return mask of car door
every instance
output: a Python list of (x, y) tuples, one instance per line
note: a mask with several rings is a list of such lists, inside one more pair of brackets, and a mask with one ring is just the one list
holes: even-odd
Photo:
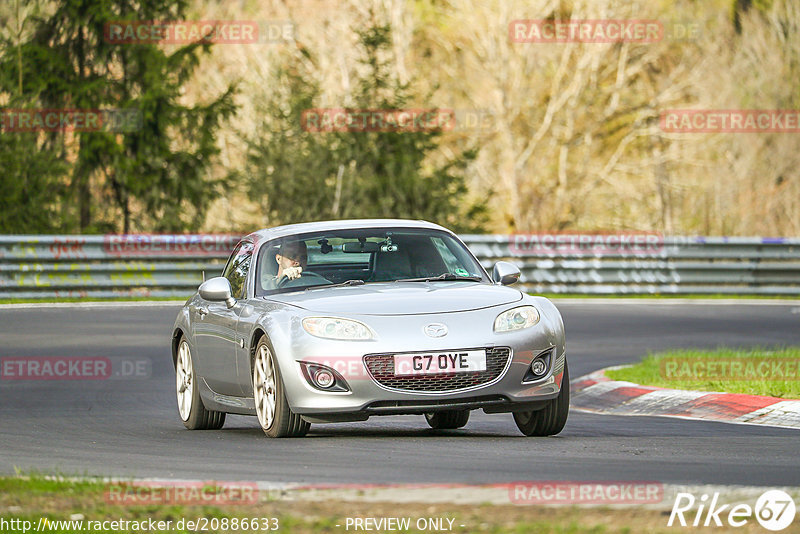
[(223, 276), (231, 283), (232, 297), (238, 301), (230, 309), (225, 302), (211, 302), (200, 299), (200, 308), (195, 326), (195, 337), (197, 341), (197, 348), (205, 370), (204, 377), (209, 387), (217, 393), (232, 396), (242, 396), (242, 390), (239, 383), (236, 358), (241, 339), (237, 332), (237, 324), (243, 308), (242, 299), (245, 295), (247, 275), (252, 262), (253, 242), (243, 241), (234, 250), (223, 272)]

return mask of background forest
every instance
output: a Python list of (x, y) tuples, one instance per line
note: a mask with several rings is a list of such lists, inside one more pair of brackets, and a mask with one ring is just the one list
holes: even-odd
[[(800, 236), (800, 144), (797, 133), (667, 133), (659, 127), (660, 113), (672, 109), (800, 109), (800, 3), (790, 0), (468, 0), (292, 1), (8, 0), (0, 4), (0, 107), (11, 109), (135, 109), (140, 116), (138, 127), (122, 132), (0, 132), (0, 233), (241, 232), (278, 224), (321, 219), (389, 216), (430, 219), (462, 232), (493, 232), (648, 230), (669, 234)], [(104, 24), (119, 20), (250, 20), (268, 28), (288, 22), (291, 36), (245, 44), (114, 44), (103, 38)], [(518, 19), (654, 19), (664, 24), (665, 38), (653, 43), (520, 43), (509, 40), (509, 23)], [(304, 109), (347, 107), (358, 109), (454, 109), (458, 120), (454, 129), (416, 132), (307, 132), (300, 125)]]

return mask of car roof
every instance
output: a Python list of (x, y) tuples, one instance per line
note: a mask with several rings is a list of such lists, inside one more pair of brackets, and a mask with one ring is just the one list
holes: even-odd
[(351, 220), (337, 220), (302, 223), (286, 225), (263, 229), (252, 233), (247, 236), (257, 242), (306, 233), (348, 229), (383, 228), (410, 228), (442, 230), (451, 233), (450, 231), (439, 225), (421, 220), (391, 219), (355, 219)]

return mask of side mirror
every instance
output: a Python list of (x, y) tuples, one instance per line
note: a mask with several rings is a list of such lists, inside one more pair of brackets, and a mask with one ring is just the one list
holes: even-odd
[(232, 292), (229, 280), (224, 277), (214, 277), (202, 283), (198, 290), (200, 297), (207, 301), (218, 302), (224, 301), (228, 308), (232, 308), (237, 301), (231, 295)]
[(519, 279), (521, 273), (518, 267), (510, 262), (500, 261), (494, 265), (493, 270), (492, 277), (495, 282), (504, 285), (510, 285), (516, 283)]

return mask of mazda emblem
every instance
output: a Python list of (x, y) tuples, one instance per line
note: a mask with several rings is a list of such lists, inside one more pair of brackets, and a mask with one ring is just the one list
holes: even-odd
[(447, 327), (443, 324), (439, 323), (433, 323), (424, 327), (424, 331), (427, 336), (436, 338), (441, 337), (447, 335), (448, 331)]

